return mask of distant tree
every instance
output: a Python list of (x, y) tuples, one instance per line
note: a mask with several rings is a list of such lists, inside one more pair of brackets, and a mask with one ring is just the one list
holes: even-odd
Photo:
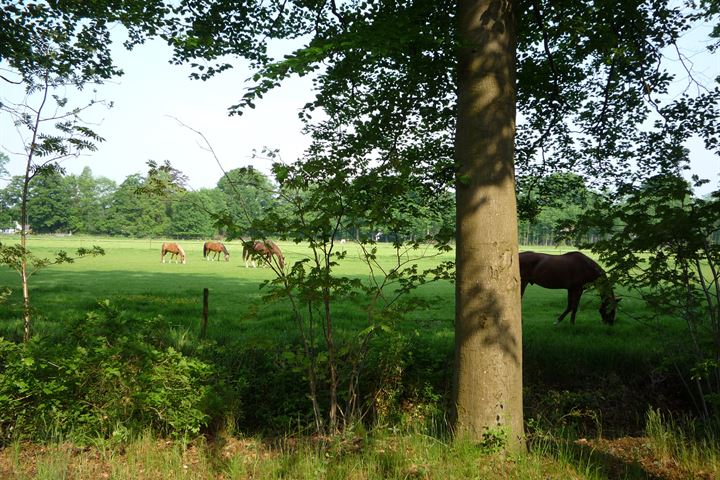
[(588, 189), (584, 178), (574, 173), (555, 172), (547, 176), (531, 177), (524, 177), (518, 188), (518, 212), (520, 220), (520, 242), (526, 244), (537, 244), (550, 245), (559, 242), (561, 236), (566, 237), (562, 232), (565, 223), (572, 221), (593, 205), (599, 194)]
[(72, 192), (66, 179), (59, 170), (48, 170), (36, 176), (30, 187), (28, 197), (28, 217), (29, 223), (35, 233), (45, 233), (66, 232), (70, 231), (72, 221), (71, 216), (74, 209)]
[(218, 182), (217, 187), (219, 191), (223, 193), (227, 211), (231, 218), (234, 226), (237, 230), (236, 236), (253, 236), (250, 227), (253, 219), (261, 217), (275, 201), (273, 195), (273, 186), (270, 180), (266, 175), (252, 167), (241, 167), (227, 172)]
[(113, 194), (111, 203), (108, 209), (106, 224), (106, 228), (109, 234), (138, 237), (159, 236), (163, 235), (167, 229), (168, 221), (168, 200), (153, 198), (138, 192), (145, 184), (146, 179), (137, 173), (127, 177)]
[(87, 224), (88, 229), (87, 233), (105, 234), (108, 233), (107, 224), (110, 206), (111, 206), (114, 195), (118, 188), (118, 186), (115, 181), (104, 177), (99, 177), (95, 179), (97, 200), (100, 207), (100, 216), (96, 224)]
[(9, 179), (9, 173), (6, 168), (7, 163), (9, 162), (9, 158), (5, 153), (1, 152), (0, 153), (0, 180), (5, 180)]
[(170, 215), (168, 227), (166, 234), (171, 237), (188, 238), (212, 238), (218, 231), (215, 221), (214, 215), (222, 211), (224, 204), (224, 199), (217, 189), (205, 189), (195, 192), (188, 192), (170, 204)]
[(106, 209), (109, 203), (110, 197), (117, 187), (114, 182), (105, 178), (94, 178), (90, 167), (86, 166), (80, 175), (70, 175), (65, 177), (72, 203), (70, 217), (71, 230), (75, 232), (90, 233), (101, 233)]
[(22, 178), (18, 176), (11, 177), (5, 188), (0, 189), (0, 228), (14, 228), (20, 221), (20, 214), (19, 201), (22, 191)]
[(408, 241), (412, 242), (426, 240), (448, 240), (455, 232), (455, 202), (454, 193), (448, 190), (437, 192), (428, 192), (418, 185), (412, 186), (407, 185), (399, 186), (394, 190), (388, 187), (388, 183), (378, 182), (382, 186), (381, 191), (366, 188), (370, 197), (374, 193), (378, 195), (392, 196), (394, 198), (385, 198), (377, 204), (384, 206), (382, 213), (378, 211), (364, 216), (362, 212), (353, 212), (364, 217), (365, 230), (359, 238), (367, 238), (378, 232), (382, 232), (383, 241), (398, 242)]

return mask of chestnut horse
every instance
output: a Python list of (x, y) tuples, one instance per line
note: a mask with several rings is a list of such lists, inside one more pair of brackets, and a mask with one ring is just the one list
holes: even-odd
[(171, 253), (170, 260), (171, 262), (175, 257), (176, 263), (180, 258), (180, 263), (185, 264), (186, 262), (186, 256), (184, 251), (182, 247), (176, 243), (172, 242), (165, 242), (162, 244), (161, 255), (161, 263), (165, 263), (165, 257), (166, 253)]
[[(203, 256), (206, 260), (210, 260), (218, 259), (220, 253), (224, 253), (224, 258), (226, 262), (229, 261), (230, 254), (222, 242), (205, 242), (203, 246)], [(208, 255), (211, 251), (213, 255), (213, 259), (211, 259)]]
[(542, 287), (552, 289), (566, 289), (568, 293), (568, 305), (564, 312), (558, 317), (556, 324), (562, 321), (567, 314), (571, 312), (571, 323), (574, 324), (581, 297), (585, 287), (591, 284), (597, 288), (601, 299), (599, 311), (603, 322), (610, 325), (614, 324), (617, 304), (619, 300), (615, 298), (612, 288), (605, 272), (596, 262), (582, 253), (577, 251), (558, 255), (554, 255), (532, 252), (521, 252), (519, 256), (521, 283), (521, 298), (528, 284), (536, 284)]
[(257, 265), (254, 257), (260, 256), (270, 265), (274, 255), (280, 268), (283, 269), (285, 262), (284, 256), (278, 246), (273, 242), (269, 240), (263, 241), (255, 240), (251, 248), (248, 243), (243, 245), (243, 258), (246, 268), (248, 268), (250, 262), (255, 269)]

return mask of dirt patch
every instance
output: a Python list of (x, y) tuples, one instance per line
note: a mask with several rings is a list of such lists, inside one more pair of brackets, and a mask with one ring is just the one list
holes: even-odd
[(603, 463), (608, 470), (619, 474), (632, 475), (653, 479), (674, 480), (696, 479), (701, 480), (712, 480), (716, 478), (717, 472), (703, 471), (691, 471), (672, 458), (660, 458), (654, 451), (648, 438), (642, 437), (623, 437), (615, 439), (578, 440), (574, 443), (579, 449), (589, 450), (591, 455), (595, 460)]

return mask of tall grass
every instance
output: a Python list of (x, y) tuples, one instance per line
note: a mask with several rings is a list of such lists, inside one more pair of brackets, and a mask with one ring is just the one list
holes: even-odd
[(571, 452), (555, 447), (532, 449), (525, 455), (508, 457), (486, 451), (471, 442), (447, 442), (422, 434), (377, 429), (368, 434), (330, 439), (286, 437), (269, 441), (256, 437), (235, 438), (221, 437), (209, 442), (199, 439), (189, 444), (156, 438), (148, 433), (120, 447), (99, 439), (92, 448), (78, 448), (68, 443), (57, 443), (41, 446), (15, 444), (0, 452), (0, 476), (4, 478), (27, 479), (96, 479), (109, 478), (121, 480), (148, 479), (249, 479), (254, 478), (271, 479), (375, 480), (440, 478), (445, 479), (599, 479), (605, 477), (586, 455), (581, 458)]
[(720, 478), (720, 440), (717, 436), (715, 429), (710, 429), (706, 426), (700, 425), (694, 419), (688, 418), (678, 419), (671, 415), (664, 415), (657, 409), (650, 409), (647, 414), (646, 421), (646, 433), (649, 440), (649, 446), (659, 460), (669, 462), (677, 462), (685, 472), (700, 472), (711, 474), (715, 478)]

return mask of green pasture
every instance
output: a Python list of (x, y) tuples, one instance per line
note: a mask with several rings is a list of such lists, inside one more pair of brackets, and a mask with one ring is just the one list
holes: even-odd
[[(160, 263), (161, 240), (70, 237), (31, 237), (29, 247), (35, 255), (52, 256), (53, 252), (97, 245), (105, 249), (105, 256), (79, 259), (75, 263), (52, 266), (38, 271), (30, 280), (35, 334), (62, 331), (63, 324), (94, 309), (98, 301), (107, 300), (131, 315), (146, 316), (162, 315), (179, 345), (195, 342), (202, 314), (203, 288), (210, 290), (208, 338), (220, 345), (238, 344), (261, 347), (291, 342), (296, 336), (289, 309), (282, 301), (268, 302), (260, 285), (274, 276), (269, 268), (244, 268), (239, 241), (226, 243), (231, 255), (229, 262), (203, 260), (201, 241), (180, 241), (187, 254), (187, 264)], [(602, 407), (603, 402), (617, 402), (618, 411), (604, 413), (604, 420), (633, 411), (633, 415), (642, 416), (647, 406), (642, 403), (661, 394), (647, 389), (660, 367), (668, 338), (682, 335), (682, 324), (659, 330), (636, 320), (644, 308), (640, 302), (625, 295), (614, 327), (602, 324), (597, 310), (599, 302), (596, 292), (590, 291), (583, 296), (575, 325), (566, 320), (558, 326), (553, 322), (566, 305), (566, 292), (528, 286), (523, 303), (524, 366), (527, 407), (530, 412), (545, 415), (543, 403), (549, 391), (557, 392), (563, 402), (568, 391), (581, 390), (580, 398), (571, 398), (573, 405)], [(417, 346), (416, 356), (427, 356), (419, 361), (442, 395), (448, 393), (452, 375), (454, 288), (449, 281), (427, 284), (411, 294), (417, 308), (395, 326), (395, 332), (405, 343)], [(8, 302), (0, 307), (0, 337), (22, 339), (21, 300), (18, 275), (4, 266), (0, 271), (0, 286), (10, 286), (14, 291)], [(335, 307), (334, 318), (340, 335), (360, 331), (366, 323), (365, 303), (359, 301), (355, 304), (341, 303)], [(359, 245), (350, 242), (342, 246), (349, 252), (335, 273), (369, 280), (368, 267), (360, 259)], [(286, 242), (279, 242), (289, 264), (308, 256), (310, 252), (305, 246)], [(382, 264), (391, 265), (395, 257), (391, 245), (378, 245), (378, 257)], [(452, 251), (440, 257), (419, 260), (420, 267), (430, 267), (440, 260), (454, 258)], [(532, 248), (559, 253), (566, 250)], [(625, 390), (638, 388), (632, 395), (625, 395)], [(0, 241), (11, 243), (13, 237), (3, 237)]]
[[(37, 332), (61, 325), (63, 320), (76, 315), (82, 315), (98, 301), (107, 299), (130, 311), (162, 315), (172, 319), (173, 324), (193, 330), (201, 316), (203, 288), (210, 289), (210, 334), (219, 340), (226, 336), (239, 336), (255, 322), (269, 324), (285, 322), (286, 310), (281, 304), (271, 305), (263, 301), (262, 282), (273, 278), (274, 273), (269, 268), (245, 268), (239, 242), (226, 243), (231, 254), (230, 262), (205, 260), (202, 256), (202, 241), (180, 241), (187, 254), (187, 264), (170, 263), (168, 254), (165, 263), (160, 263), (160, 249), (163, 240), (72, 237), (30, 237), (29, 246), (34, 255), (51, 257), (58, 249), (71, 253), (79, 247), (101, 246), (106, 252), (105, 256), (78, 259), (75, 263), (48, 267), (37, 272), (30, 280), (32, 301), (38, 319)], [(523, 312), (525, 331), (533, 336), (545, 331), (564, 332), (570, 335), (601, 335), (611, 337), (633, 326), (620, 312), (618, 328), (610, 329), (599, 323), (597, 296), (591, 292), (584, 296), (575, 328), (567, 320), (562, 325), (552, 326), (554, 319), (565, 308), (565, 291), (547, 290), (531, 286), (526, 293)], [(425, 334), (451, 329), (454, 313), (454, 289), (450, 282), (438, 282), (422, 287), (412, 295), (428, 303), (412, 315), (414, 319), (405, 326), (411, 330), (423, 329)], [(3, 321), (1, 331), (6, 336), (14, 336), (19, 327), (11, 324), (20, 318), (20, 297), (19, 276), (4, 266), (0, 271), (0, 284), (13, 288), (14, 294), (0, 316)], [(348, 250), (347, 257), (334, 272), (339, 275), (369, 279), (368, 267), (360, 259), (360, 247), (353, 242), (338, 247)], [(289, 263), (309, 257), (310, 252), (305, 246), (287, 242), (279, 243)], [(395, 252), (390, 244), (380, 244), (377, 251), (380, 264), (391, 266), (395, 260)], [(422, 268), (429, 268), (439, 261), (453, 259), (451, 252), (437, 257), (420, 259), (416, 262)], [(433, 255), (433, 249), (424, 252), (412, 251), (409, 256)], [(568, 249), (547, 249), (543, 251), (562, 253)], [(6, 244), (17, 240), (12, 237), (2, 237)], [(347, 312), (340, 311), (340, 322)], [(277, 325), (283, 332), (286, 325)]]

